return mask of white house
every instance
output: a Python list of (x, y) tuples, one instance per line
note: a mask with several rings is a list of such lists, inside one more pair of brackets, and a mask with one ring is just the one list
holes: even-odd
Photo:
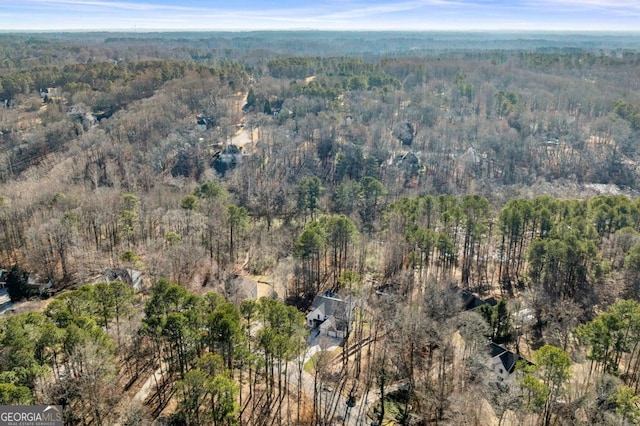
[(330, 292), (326, 292), (321, 295), (316, 296), (312, 305), (312, 309), (307, 315), (307, 325), (312, 328), (318, 328), (321, 335), (325, 335), (331, 337), (345, 338), (349, 333), (353, 319), (353, 314), (355, 306), (355, 301), (349, 296), (343, 299), (340, 295)]
[(503, 346), (490, 341), (488, 345), (490, 355), (492, 358), (492, 364), (494, 371), (500, 380), (506, 380), (509, 376), (509, 375), (515, 371), (516, 365), (520, 360), (524, 360), (527, 364), (531, 364), (527, 360), (521, 357), (521, 356), (510, 351)]

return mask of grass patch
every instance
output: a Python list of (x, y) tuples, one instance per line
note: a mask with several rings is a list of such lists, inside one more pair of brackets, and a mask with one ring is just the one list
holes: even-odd
[(314, 373), (315, 367), (318, 360), (320, 356), (320, 352), (316, 352), (307, 362), (306, 361), (303, 367), (304, 371), (311, 374)]
[(309, 360), (305, 363), (303, 367), (304, 371), (312, 374), (315, 372), (316, 366), (319, 362), (327, 364), (334, 358), (342, 352), (343, 348), (339, 346), (331, 351), (320, 351), (311, 356)]

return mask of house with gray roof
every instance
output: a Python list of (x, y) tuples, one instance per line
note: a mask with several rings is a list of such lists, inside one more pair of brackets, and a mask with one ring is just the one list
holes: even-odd
[(307, 326), (314, 329), (318, 329), (321, 335), (332, 337), (346, 338), (349, 333), (354, 315), (355, 302), (351, 296), (343, 298), (336, 293), (328, 291), (315, 297), (311, 310), (307, 315)]
[(144, 284), (142, 274), (141, 272), (136, 270), (123, 268), (108, 268), (104, 270), (102, 278), (104, 281), (108, 283), (116, 281), (120, 281), (131, 286), (136, 290), (140, 291)]
[(531, 364), (528, 360), (500, 345), (493, 342), (489, 342), (488, 347), (490, 355), (492, 359), (493, 367), (494, 371), (500, 380), (505, 380), (515, 371), (517, 363), (522, 360), (527, 364)]

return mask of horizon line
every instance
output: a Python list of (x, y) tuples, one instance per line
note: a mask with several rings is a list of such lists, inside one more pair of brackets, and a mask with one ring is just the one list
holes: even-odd
[(244, 33), (267, 32), (306, 32), (339, 33), (505, 33), (520, 34), (545, 33), (603, 34), (640, 34), (640, 30), (622, 29), (595, 29), (591, 30), (577, 29), (493, 29), (479, 28), (463, 29), (459, 28), (443, 29), (332, 29), (306, 28), (294, 28), (278, 29), (274, 28), (256, 29), (214, 29), (162, 28), (124, 29), (120, 28), (104, 29), (90, 29), (86, 28), (66, 29), (0, 29), (0, 33), (4, 34), (25, 33), (85, 33), (89, 34), (104, 33), (136, 33), (140, 34), (185, 32), (190, 33)]

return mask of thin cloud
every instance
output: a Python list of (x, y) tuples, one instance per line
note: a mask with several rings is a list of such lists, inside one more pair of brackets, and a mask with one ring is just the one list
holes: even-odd
[(14, 7), (37, 6), (63, 7), (68, 6), (84, 7), (88, 9), (96, 7), (131, 11), (132, 10), (141, 11), (164, 10), (195, 10), (194, 8), (175, 5), (169, 5), (134, 2), (120, 2), (96, 0), (23, 0), (14, 2)]
[(392, 2), (383, 4), (359, 6), (326, 14), (323, 17), (327, 19), (343, 19), (362, 18), (372, 16), (382, 15), (391, 13), (404, 12), (423, 9), (426, 7), (448, 7), (465, 5), (460, 1), (437, 0), (425, 0), (421, 1), (401, 2)]
[(154, 0), (1, 0), (4, 29), (70, 29), (80, 26), (96, 29), (128, 29), (134, 21), (138, 28), (171, 29), (246, 29), (293, 29), (298, 28), (344, 30), (383, 30), (476, 29), (578, 29), (591, 28), (619, 30), (639, 27), (640, 0), (399, 0), (318, 0), (304, 4), (280, 6), (275, 2), (244, 1), (241, 6), (232, 2), (191, 3), (187, 0), (163, 0), (161, 4)]
[(589, 6), (608, 9), (617, 8), (625, 8), (640, 9), (640, 5), (637, 1), (621, 0), (546, 0), (546, 3), (569, 4), (573, 4), (585, 6)]
[(539, 8), (546, 7), (564, 7), (568, 10), (598, 10), (608, 12), (640, 11), (640, 4), (638, 1), (618, 0), (541, 0), (543, 1), (533, 2), (530, 4)]
[(80, 12), (90, 13), (97, 9), (108, 10), (109, 16), (127, 17), (119, 14), (131, 12), (146, 12), (169, 13), (177, 12), (191, 14), (195, 19), (208, 14), (219, 16), (228, 16), (252, 18), (279, 17), (283, 19), (290, 19), (297, 15), (309, 13), (309, 9), (296, 8), (280, 9), (258, 9), (257, 5), (254, 9), (248, 10), (218, 7), (203, 7), (185, 6), (178, 4), (159, 4), (135, 1), (128, 2), (124, 1), (94, 0), (13, 0), (14, 8), (18, 9), (48, 7), (53, 8), (62, 7)]
[[(637, 30), (640, 29), (640, 2), (636, 1), (620, 0), (542, 0), (530, 4), (531, 8), (547, 10), (552, 14), (561, 14), (570, 15), (579, 13), (592, 16), (592, 21), (597, 21), (600, 26), (606, 27), (608, 23), (623, 22), (627, 23), (627, 29)], [(635, 21), (635, 28), (628, 28)], [(616, 24), (608, 26), (617, 27)]]
[[(500, 0), (418, 0), (402, 2), (391, 2), (373, 5), (349, 2), (350, 8), (324, 15), (326, 19), (354, 19), (403, 12), (415, 12), (417, 16), (424, 14), (434, 14), (454, 13), (467, 16), (472, 13), (481, 12), (489, 16), (499, 16), (517, 11), (536, 9), (541, 11), (540, 3), (530, 3), (526, 0), (514, 0), (506, 3)], [(473, 20), (477, 22), (478, 16), (472, 16)]]

